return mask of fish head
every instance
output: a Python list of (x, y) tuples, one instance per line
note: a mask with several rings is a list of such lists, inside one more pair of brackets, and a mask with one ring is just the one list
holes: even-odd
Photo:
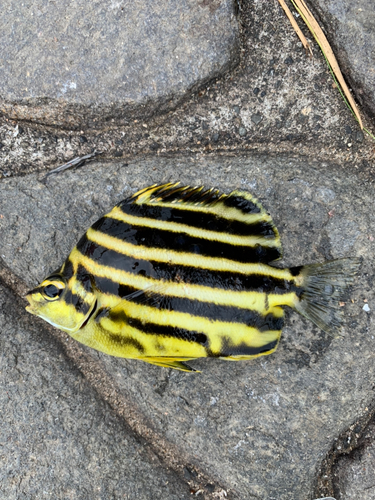
[(35, 288), (27, 293), (26, 298), (30, 304), (25, 309), (30, 313), (40, 317), (52, 325), (70, 334), (75, 332), (84, 326), (95, 310), (97, 301), (94, 294), (86, 290), (76, 282), (67, 281), (62, 274), (54, 273), (45, 279)]

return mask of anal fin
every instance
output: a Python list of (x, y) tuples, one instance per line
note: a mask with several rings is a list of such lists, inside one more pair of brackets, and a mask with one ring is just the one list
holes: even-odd
[(143, 361), (147, 362), (151, 364), (163, 367), (176, 369), (181, 371), (190, 372), (194, 372), (199, 373), (199, 371), (192, 368), (183, 362), (184, 361), (192, 360), (197, 358), (184, 358), (162, 357), (164, 356), (158, 357), (152, 357), (146, 356), (148, 357), (137, 358)]

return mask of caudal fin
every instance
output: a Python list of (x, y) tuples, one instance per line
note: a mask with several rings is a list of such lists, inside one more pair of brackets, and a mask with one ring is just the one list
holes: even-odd
[(343, 300), (357, 273), (360, 265), (360, 259), (353, 259), (347, 258), (327, 262), (320, 264), (309, 265), (302, 267), (298, 277), (299, 285), (303, 290), (295, 307), (298, 312), (313, 322), (324, 331), (330, 334), (338, 334), (343, 321), (343, 310), (339, 303)]

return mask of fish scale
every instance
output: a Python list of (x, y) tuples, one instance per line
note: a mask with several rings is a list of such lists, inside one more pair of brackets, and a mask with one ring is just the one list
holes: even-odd
[(184, 361), (204, 357), (213, 357), (231, 360), (244, 360), (271, 353), (278, 347), (284, 320), (284, 306), (292, 307), (329, 333), (338, 332), (342, 318), (339, 302), (352, 282), (359, 265), (357, 259), (346, 259), (282, 270), (269, 264), (282, 256), (280, 236), (271, 218), (258, 201), (247, 191), (234, 191), (227, 196), (217, 190), (170, 184), (146, 187), (120, 203), (88, 229), (59, 270), (47, 278), (27, 295), (29, 302), (28, 311), (41, 317), (82, 343), (111, 355), (138, 359), (162, 366), (193, 371)]

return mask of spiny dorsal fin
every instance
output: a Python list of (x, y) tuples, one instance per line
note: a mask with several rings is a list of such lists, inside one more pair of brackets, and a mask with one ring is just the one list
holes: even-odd
[(245, 191), (236, 190), (227, 195), (214, 188), (206, 189), (202, 186), (180, 186), (179, 183), (168, 183), (160, 185), (153, 185), (147, 188), (141, 190), (134, 194), (128, 201), (139, 204), (144, 203), (166, 204), (167, 203), (172, 203), (188, 205), (198, 205), (212, 206), (222, 202), (228, 207), (236, 208), (245, 213), (260, 214), (266, 212), (259, 201), (249, 193)]
[(202, 186), (180, 186), (179, 183), (168, 183), (160, 185), (153, 185), (137, 192), (128, 200), (137, 204), (144, 203), (164, 203), (178, 203), (190, 205), (193, 204), (203, 204), (207, 205), (212, 204), (225, 197), (226, 195), (221, 194), (216, 188), (206, 189)]
[(137, 192), (125, 201), (125, 203), (140, 205), (156, 206), (174, 208), (182, 210), (194, 212), (209, 213), (217, 217), (227, 219), (228, 223), (235, 222), (239, 222), (248, 225), (249, 230), (248, 234), (251, 235), (255, 223), (261, 224), (262, 231), (261, 235), (268, 239), (272, 239), (274, 248), (277, 248), (279, 255), (272, 260), (276, 260), (282, 256), (282, 249), (278, 231), (273, 222), (271, 217), (266, 211), (258, 200), (246, 191), (236, 190), (227, 195), (214, 188), (206, 189), (202, 186), (180, 186), (179, 183), (169, 183), (160, 185), (153, 185)]

